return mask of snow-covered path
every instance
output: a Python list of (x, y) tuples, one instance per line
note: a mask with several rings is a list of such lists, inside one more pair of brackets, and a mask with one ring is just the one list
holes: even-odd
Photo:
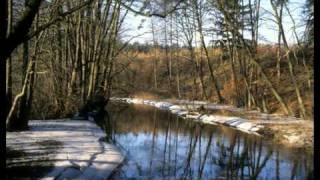
[[(6, 140), (7, 146), (7, 150), (17, 152), (21, 156), (12, 156), (6, 159), (7, 168), (40, 167), (50, 167), (43, 177), (47, 179), (68, 179), (72, 178), (81, 179), (106, 179), (112, 174), (113, 170), (119, 166), (123, 161), (124, 157), (116, 146), (106, 143), (102, 140), (105, 134), (94, 122), (77, 120), (61, 119), (63, 120), (43, 120), (41, 121), (33, 120), (29, 122), (30, 130), (21, 132), (7, 132)], [(39, 172), (43, 174), (45, 172)]]

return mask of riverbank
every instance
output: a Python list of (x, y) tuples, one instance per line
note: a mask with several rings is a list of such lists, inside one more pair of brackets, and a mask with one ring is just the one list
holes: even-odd
[(6, 158), (7, 176), (9, 179), (16, 178), (35, 178), (58, 179), (107, 179), (119, 165), (123, 162), (124, 158), (117, 147), (104, 141), (105, 134), (94, 122), (79, 120), (61, 119), (59, 120), (35, 120), (29, 121), (30, 130), (19, 132), (7, 132), (6, 141), (7, 156)]
[(251, 134), (262, 136), (267, 139), (275, 143), (295, 148), (300, 148), (311, 149), (313, 146), (313, 122), (309, 120), (303, 120), (303, 119), (275, 114), (271, 114), (261, 113), (257, 111), (248, 111), (244, 109), (235, 107), (228, 105), (223, 105), (211, 103), (203, 101), (171, 100), (173, 99), (155, 100), (151, 100), (132, 98), (111, 98), (111, 100), (134, 104), (142, 104), (152, 106), (161, 109), (168, 110), (172, 113), (183, 118), (197, 121), (208, 124), (223, 125)]

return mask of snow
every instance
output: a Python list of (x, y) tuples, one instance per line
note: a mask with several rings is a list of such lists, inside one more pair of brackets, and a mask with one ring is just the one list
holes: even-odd
[(169, 110), (179, 110), (183, 109), (181, 106), (177, 105), (173, 105), (169, 107)]
[(180, 112), (182, 110), (176, 109), (170, 110), (172, 112), (170, 113), (176, 114)]
[(155, 102), (155, 107), (162, 109), (168, 110), (171, 105), (172, 107), (172, 104), (171, 103), (163, 102), (157, 102), (156, 104)]
[(124, 157), (116, 146), (100, 141), (106, 135), (94, 122), (79, 120), (62, 119), (60, 120), (45, 120), (37, 121), (35, 120), (29, 121), (30, 131), (14, 132), (7, 132), (6, 140), (7, 144), (7, 148), (27, 153), (24, 156), (19, 158), (15, 157), (7, 158), (7, 165), (9, 168), (17, 165), (26, 164), (26, 166), (34, 166), (43, 164), (43, 161), (52, 163), (53, 168), (42, 178), (49, 179), (75, 179), (86, 179), (86, 177), (97, 179), (105, 179), (110, 176), (114, 169), (123, 162)]
[(241, 124), (236, 126), (237, 128), (249, 131), (253, 128), (254, 124), (249, 122), (245, 122), (241, 123)]
[(180, 111), (176, 114), (179, 116), (183, 116), (189, 113), (187, 112), (189, 111)]
[(199, 118), (201, 122), (209, 124), (213, 124), (216, 125), (216, 123), (214, 121), (215, 117), (214, 119), (214, 116), (210, 115), (203, 114), (205, 115), (201, 115)]
[[(217, 125), (215, 124), (220, 124), (232, 127), (247, 133), (253, 134), (257, 134), (256, 132), (265, 126), (258, 125), (247, 120), (239, 117), (235, 117), (216, 115), (212, 115), (202, 114), (198, 112), (193, 112), (202, 105), (205, 109), (216, 110), (226, 110), (236, 112), (240, 112), (245, 110), (243, 109), (234, 107), (229, 105), (225, 105), (209, 103), (204, 101), (197, 101), (179, 100), (175, 100), (174, 103), (152, 100), (141, 99), (133, 98), (135, 99), (127, 98), (120, 98), (114, 97), (110, 100), (126, 102), (136, 104), (143, 104), (155, 107), (161, 109), (168, 110), (172, 113), (177, 115), (182, 118), (189, 119), (202, 122), (203, 123)], [(271, 116), (267, 114), (262, 114), (262, 118), (268, 118)], [(255, 111), (249, 111), (253, 113), (258, 113)], [(191, 114), (190, 109), (192, 112)]]
[(138, 104), (144, 104), (144, 101), (141, 99), (133, 99), (132, 98), (131, 103)]
[(187, 113), (186, 118), (193, 119), (197, 119), (202, 115), (200, 114), (188, 114)]

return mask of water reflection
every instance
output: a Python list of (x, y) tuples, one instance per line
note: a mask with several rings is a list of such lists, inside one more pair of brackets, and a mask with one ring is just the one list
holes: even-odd
[(268, 144), (260, 138), (247, 135), (229, 128), (196, 123), (190, 120), (184, 120), (165, 111), (158, 110), (154, 108), (141, 105), (126, 105), (122, 104), (112, 105), (108, 105), (109, 114), (107, 114), (103, 120), (100, 120), (100, 124), (105, 120), (106, 125), (101, 125), (105, 128), (108, 138), (124, 149), (127, 154), (127, 161), (112, 178), (117, 179), (135, 178), (140, 179), (187, 179), (311, 179), (313, 164), (312, 155), (281, 148)]

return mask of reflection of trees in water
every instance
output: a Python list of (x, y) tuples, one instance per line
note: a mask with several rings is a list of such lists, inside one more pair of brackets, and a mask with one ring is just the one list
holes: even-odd
[(113, 125), (111, 124), (111, 120), (109, 115), (107, 111), (103, 109), (97, 113), (97, 114), (94, 119), (97, 124), (104, 130), (106, 135), (105, 137), (105, 141), (108, 142), (113, 142), (114, 138), (113, 137)]
[[(203, 173), (203, 169), (204, 169), (207, 158), (210, 151), (210, 149), (212, 141), (212, 134), (214, 133), (210, 133), (208, 140), (208, 141), (205, 152), (204, 157), (202, 161), (201, 166), (199, 170), (198, 177), (198, 179), (201, 179)], [(201, 152), (199, 152), (199, 156), (201, 157)], [(200, 161), (201, 163), (201, 158)]]
[(116, 121), (112, 120), (115, 119), (122, 114), (120, 113), (124, 111), (129, 107), (124, 105), (122, 106), (114, 106), (117, 107), (113, 109), (111, 113), (112, 113), (112, 116), (109, 115), (108, 111), (104, 108), (100, 109), (95, 116), (94, 120), (105, 132), (106, 135), (105, 140), (108, 142), (114, 142), (115, 140), (116, 128)]
[[(160, 176), (165, 178), (169, 177), (175, 179), (198, 179), (209, 178), (216, 179), (220, 178), (229, 179), (255, 179), (266, 176), (279, 179), (284, 176), (282, 171), (280, 158), (283, 159), (279, 154), (278, 149), (271, 146), (265, 146), (261, 138), (257, 138), (245, 135), (239, 132), (218, 127), (205, 125), (188, 120), (181, 119), (165, 111), (158, 110), (154, 108), (148, 108), (140, 109), (140, 106), (130, 106), (130, 108), (110, 114), (113, 116), (112, 122), (116, 122), (117, 133), (123, 134), (131, 132), (137, 133), (146, 133), (150, 138), (149, 144), (145, 147), (148, 153), (143, 161), (148, 164), (147, 169), (140, 169), (143, 167), (142, 160), (136, 160), (136, 167), (139, 175), (146, 177)], [(305, 169), (299, 169), (299, 167), (309, 162), (300, 162), (289, 158), (291, 169), (285, 169), (289, 174), (288, 178), (306, 177), (301, 175), (301, 171), (307, 173), (310, 167), (305, 167)], [(265, 167), (268, 172), (267, 174), (262, 172)], [(274, 173), (269, 176), (268, 173)]]
[[(154, 108), (153, 115), (153, 126), (152, 137), (151, 152), (151, 157), (155, 156), (154, 155), (155, 141), (156, 137), (157, 123), (156, 125), (157, 117), (157, 112)], [(153, 158), (150, 158), (149, 167), (149, 174), (153, 173), (152, 172), (152, 167), (151, 169), (153, 162)]]
[[(128, 105), (123, 104), (121, 105), (113, 106), (111, 113), (112, 113), (112, 116), (109, 115), (108, 111), (104, 108), (100, 109), (95, 116), (94, 120), (104, 131), (106, 134), (105, 140), (108, 142), (115, 142), (115, 136), (117, 128), (116, 127), (117, 123), (116, 119), (122, 115), (120, 114), (128, 109)], [(134, 116), (131, 116), (129, 117), (134, 118)]]
[[(222, 178), (233, 179), (237, 178), (246, 179), (256, 179), (259, 175), (261, 171), (265, 166), (267, 162), (270, 158), (272, 154), (272, 149), (267, 150), (267, 153), (262, 153), (262, 140), (250, 141), (247, 139), (243, 139), (236, 133), (230, 140), (229, 145), (225, 143), (226, 141), (221, 142), (217, 141), (217, 150), (218, 154), (212, 158), (212, 162), (220, 167), (220, 171), (216, 178)], [(240, 141), (243, 140), (243, 143)]]
[[(229, 139), (230, 142), (226, 141), (216, 141), (215, 150), (213, 144), (212, 146), (213, 132), (206, 138), (207, 142), (202, 144), (205, 145), (205, 150), (202, 154), (199, 147), (199, 155), (203, 155), (198, 158), (199, 163), (199, 167), (197, 172), (197, 179), (201, 179), (203, 177), (204, 169), (206, 165), (211, 167), (218, 166), (220, 169), (217, 174), (215, 178), (236, 179), (257, 179), (270, 160), (273, 154), (273, 150), (269, 147), (263, 147), (262, 139), (249, 139), (241, 137), (239, 134), (234, 134), (233, 138)], [(198, 139), (198, 145), (201, 146), (200, 138), (197, 133), (190, 133), (194, 135), (191, 138), (189, 146), (189, 152), (186, 158), (185, 168), (189, 170), (189, 172), (187, 175), (184, 170), (183, 177), (194, 177), (191, 173), (190, 164), (192, 160), (192, 155), (194, 151), (195, 147), (196, 140)], [(299, 163), (296, 158), (291, 161), (292, 164), (292, 168), (288, 178), (293, 179), (307, 176), (299, 176), (296, 172), (308, 172), (308, 168), (298, 170)], [(276, 160), (277, 164), (275, 174), (269, 176), (274, 178), (280, 179), (279, 156), (279, 152), (277, 149), (276, 154), (277, 152)], [(209, 151), (213, 155), (211, 161), (210, 160), (211, 165), (206, 163), (209, 156)], [(192, 138), (194, 143), (192, 146)], [(307, 162), (302, 163), (307, 165)]]
[(176, 131), (175, 136), (175, 144), (174, 148), (175, 146), (174, 157), (175, 157), (174, 160), (174, 176), (176, 180), (177, 171), (178, 167), (177, 169), (178, 161), (178, 153), (177, 148), (178, 150), (179, 135), (178, 137), (179, 131), (179, 119), (177, 116), (175, 119), (175, 127)]
[(196, 147), (200, 131), (199, 126), (197, 125), (192, 127), (191, 128), (191, 132), (189, 147), (187, 155), (186, 163), (185, 163), (186, 165), (183, 172), (183, 176), (186, 177), (187, 177), (188, 174), (190, 178), (192, 175), (192, 171), (190, 167), (190, 165), (192, 158), (194, 152)]

